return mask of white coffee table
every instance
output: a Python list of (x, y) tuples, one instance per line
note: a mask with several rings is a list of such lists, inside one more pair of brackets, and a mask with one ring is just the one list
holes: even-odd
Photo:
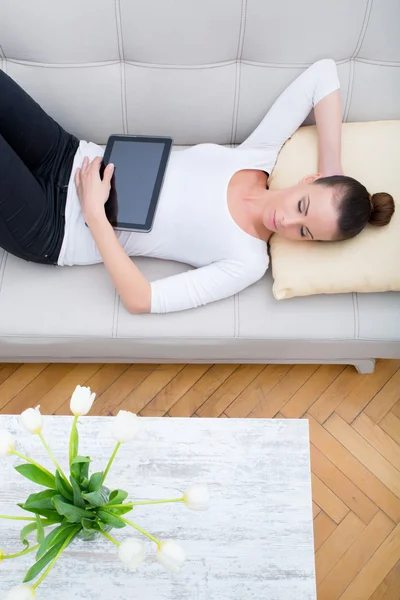
[[(189, 558), (178, 576), (166, 572), (154, 559), (155, 544), (144, 538), (149, 554), (137, 573), (127, 571), (118, 560), (116, 547), (104, 538), (91, 542), (78, 541), (68, 548), (38, 590), (35, 598), (50, 600), (127, 600), (311, 600), (316, 598), (315, 585), (308, 422), (303, 420), (143, 418), (143, 428), (138, 439), (121, 447), (105, 483), (110, 487), (118, 487), (130, 492), (130, 499), (142, 500), (177, 497), (191, 483), (200, 480), (208, 483), (213, 498), (209, 512), (192, 512), (180, 503), (138, 507), (126, 516), (160, 539), (173, 538), (184, 546)], [(79, 453), (92, 456), (91, 472), (104, 470), (114, 446), (108, 432), (112, 417), (82, 417), (80, 429), (81, 445)], [(18, 474), (12, 467), (22, 461), (13, 456), (1, 460), (0, 514), (30, 516), (15, 505), (40, 488)], [(3, 415), (0, 419), (0, 428), (8, 428), (17, 438), (17, 450), (54, 470), (39, 439), (22, 431), (18, 417)], [(72, 417), (46, 417), (44, 435), (63, 469), (67, 470), (67, 446)], [(7, 560), (1, 565), (0, 594), (21, 582), (27, 570), (35, 562), (33, 553), (14, 560)], [(0, 546), (10, 553), (20, 550), (19, 531), (26, 522), (0, 520)], [(119, 540), (135, 534), (131, 527), (111, 532)]]

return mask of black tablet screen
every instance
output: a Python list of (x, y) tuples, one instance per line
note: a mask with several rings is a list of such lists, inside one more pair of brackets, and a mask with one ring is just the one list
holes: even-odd
[(156, 185), (166, 148), (165, 142), (155, 141), (141, 141), (137, 140), (133, 142), (117, 140), (112, 145), (111, 152), (107, 159), (107, 164), (111, 162), (115, 167), (110, 196), (106, 206), (106, 210), (110, 220), (116, 227), (120, 224), (127, 226), (130, 224), (145, 225), (148, 220), (152, 202), (157, 191)]

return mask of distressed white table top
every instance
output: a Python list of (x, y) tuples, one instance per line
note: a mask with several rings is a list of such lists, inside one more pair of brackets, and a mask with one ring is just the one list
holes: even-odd
[[(157, 600), (312, 600), (316, 599), (315, 586), (308, 424), (306, 420), (143, 418), (143, 428), (137, 440), (121, 446), (106, 482), (108, 487), (128, 490), (130, 500), (160, 499), (179, 496), (191, 482), (206, 481), (213, 497), (209, 512), (192, 512), (181, 503), (138, 507), (127, 516), (159, 539), (173, 538), (184, 546), (189, 558), (178, 576), (168, 573), (154, 559), (155, 544), (145, 539), (148, 555), (138, 572), (127, 571), (117, 557), (117, 548), (104, 538), (91, 542), (77, 541), (67, 549), (37, 591), (36, 599)], [(109, 430), (112, 417), (82, 417), (80, 421), (80, 454), (92, 456), (91, 472), (104, 470), (114, 446)], [(13, 456), (1, 460), (0, 514), (30, 516), (15, 505), (31, 493), (43, 489), (19, 475), (13, 468), (20, 460)], [(43, 464), (53, 472), (52, 464), (37, 436), (32, 436), (22, 430), (17, 416), (0, 416), (0, 428), (8, 428), (17, 438), (16, 449)], [(63, 469), (67, 472), (68, 440), (72, 417), (45, 417), (44, 436)], [(1, 563), (0, 595), (21, 581), (34, 560), (34, 553)], [(0, 547), (11, 553), (20, 550), (19, 531), (26, 522), (0, 520)], [(111, 533), (119, 540), (137, 533), (128, 527)]]

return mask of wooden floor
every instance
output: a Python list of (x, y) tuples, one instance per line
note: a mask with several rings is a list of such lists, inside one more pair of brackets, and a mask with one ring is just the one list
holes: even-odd
[(69, 396), (77, 384), (87, 385), (97, 393), (96, 408), (91, 414), (108, 415), (123, 409), (149, 416), (288, 418), (307, 418), (310, 426), (316, 569), (319, 600), (400, 600), (400, 360), (378, 361), (376, 371), (373, 375), (359, 375), (353, 367), (306, 365), (197, 365), (55, 364), (0, 364), (0, 413), (17, 414), (28, 407), (40, 404), (42, 414), (68, 414)]

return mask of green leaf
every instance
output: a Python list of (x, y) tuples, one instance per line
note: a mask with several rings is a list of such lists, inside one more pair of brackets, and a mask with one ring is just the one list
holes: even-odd
[(116, 508), (111, 507), (113, 506), (106, 505), (104, 508), (111, 511), (114, 514), (118, 515), (122, 515), (132, 511), (133, 509), (133, 507), (132, 506), (128, 506)]
[(46, 509), (53, 510), (52, 498), (59, 493), (55, 490), (44, 490), (44, 491), (37, 493), (32, 494), (29, 496), (24, 504), (24, 508), (28, 510), (37, 509)]
[[(37, 523), (35, 522), (29, 524), (22, 528), (20, 535), (21, 542), (28, 548), (30, 545), (29, 541), (27, 540), (27, 536), (36, 531), (37, 527)], [(41, 522), (44, 528), (52, 525), (58, 521), (53, 521), (50, 519), (41, 519)], [(54, 510), (57, 519), (61, 517)]]
[(91, 463), (90, 457), (76, 456), (71, 463), (71, 474), (79, 484), (84, 477), (88, 478), (89, 466), (90, 461)]
[(62, 518), (54, 509), (53, 513), (53, 517), (47, 517), (46, 520), (43, 521), (44, 527), (50, 526), (55, 524), (58, 523), (62, 522)]
[(77, 457), (78, 453), (79, 440), (79, 436), (77, 428), (77, 424), (75, 420), (74, 421), (71, 431), (70, 440), (69, 453), (70, 467), (71, 467), (73, 460)]
[(37, 534), (37, 541), (40, 545), (42, 543), (45, 538), (44, 528), (41, 520), (38, 514), (36, 514)]
[(39, 514), (49, 522), (49, 524), (53, 524), (62, 522), (63, 518), (59, 515), (55, 509), (51, 510), (45, 509), (26, 509), (23, 504), (21, 504), (17, 503), (17, 507), (18, 506), (22, 509), (34, 514)]
[(112, 526), (114, 528), (123, 528), (127, 525), (115, 516), (104, 510), (100, 509), (97, 512), (98, 517), (100, 518), (102, 522)]
[(71, 464), (70, 473), (70, 477), (72, 477), (78, 482), (80, 481), (81, 475), (82, 465), (81, 463), (77, 463), (75, 464)]
[(99, 472), (91, 475), (88, 488), (89, 492), (92, 492), (97, 491), (100, 489), (102, 480), (103, 478), (103, 472)]
[(44, 539), (41, 544), (36, 554), (36, 558), (37, 560), (43, 556), (50, 548), (60, 542), (64, 542), (70, 534), (76, 527), (75, 525), (67, 523), (68, 524), (62, 524), (53, 529)]
[(27, 509), (23, 504), (18, 503), (17, 506), (18, 506), (22, 509), (32, 513), (34, 514), (38, 514), (44, 517), (49, 520), (53, 524), (59, 522), (63, 520), (62, 516), (59, 515), (56, 510), (41, 509), (31, 508)]
[[(102, 531), (101, 522), (93, 521), (89, 521), (83, 518), (82, 523), (83, 527), (81, 537), (84, 540), (93, 540), (96, 536), (96, 532)], [(104, 525), (105, 529), (107, 532), (111, 530), (111, 527)]]
[(87, 477), (83, 477), (82, 479), (81, 477), (80, 485), (81, 489), (87, 490), (89, 483), (89, 481)]
[(89, 473), (89, 466), (90, 466), (89, 462), (82, 465), (81, 474), (81, 478), (80, 483), (82, 487), (87, 487), (88, 483)]
[(72, 488), (71, 486), (67, 487), (67, 485), (64, 479), (61, 475), (57, 469), (55, 478), (57, 491), (68, 500), (72, 502), (73, 500), (73, 495)]
[[(36, 577), (57, 555), (67, 540), (64, 540), (54, 545), (32, 566), (27, 573), (23, 581), (25, 583), (30, 581)], [(72, 542), (81, 529), (81, 527), (76, 526), (71, 532), (67, 538), (68, 540), (68, 544), (66, 544), (64, 549)]]
[(85, 503), (82, 497), (82, 493), (79, 485), (77, 481), (76, 481), (71, 474), (70, 479), (72, 485), (73, 493), (73, 501), (74, 505), (81, 508), (85, 508)]
[(90, 457), (86, 456), (77, 456), (72, 460), (72, 464), (88, 463), (92, 461), (91, 460)]
[(21, 542), (27, 547), (25, 548), (29, 548), (30, 544), (27, 538), (28, 535), (33, 532), (37, 529), (37, 523), (35, 522), (27, 525), (21, 530), (20, 535)]
[(22, 464), (14, 467), (21, 475), (34, 482), (45, 487), (50, 488), (56, 489), (55, 477), (51, 473), (46, 470), (46, 473), (34, 465), (28, 464)]
[(115, 490), (111, 492), (108, 503), (109, 505), (116, 504), (122, 504), (126, 499), (128, 496), (128, 492), (121, 490)]
[(75, 523), (79, 523), (84, 517), (89, 519), (93, 517), (93, 513), (78, 507), (72, 505), (65, 502), (61, 496), (57, 496), (53, 498), (53, 504), (59, 514), (65, 516), (68, 522)]
[(93, 520), (84, 519), (83, 518), (81, 522), (83, 527), (86, 530), (99, 530), (100, 526), (98, 522)]
[(82, 493), (83, 498), (93, 506), (96, 507), (104, 506), (107, 502), (108, 498), (108, 493), (104, 493), (103, 488), (98, 491), (87, 493)]
[(28, 571), (23, 581), (25, 583), (30, 581), (36, 577), (55, 557), (62, 546), (63, 542), (62, 541), (50, 548), (45, 555), (40, 558)]
[(97, 523), (102, 531), (106, 531), (106, 532), (110, 531), (111, 525), (105, 523), (101, 521), (97, 521)]

